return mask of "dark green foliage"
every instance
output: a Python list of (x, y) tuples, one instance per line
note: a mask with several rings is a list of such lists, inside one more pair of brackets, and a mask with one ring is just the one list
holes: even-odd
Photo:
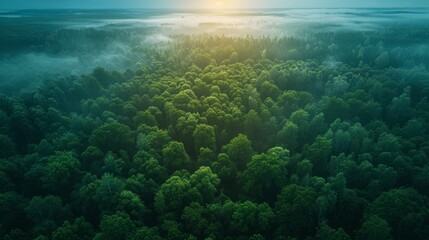
[(65, 221), (61, 227), (60, 227), (52, 233), (52, 240), (66, 240), (71, 239), (82, 240), (91, 239), (94, 233), (93, 227), (84, 219), (84, 218), (80, 217), (75, 219), (73, 223), (68, 222), (70, 221)]
[(115, 214), (103, 216), (100, 223), (100, 228), (101, 232), (96, 235), (93, 239), (120, 240), (124, 240), (129, 239), (133, 234), (135, 227), (132, 221), (128, 215), (122, 212), (116, 212)]
[(198, 155), (200, 153), (201, 148), (207, 148), (215, 152), (216, 150), (216, 141), (214, 129), (212, 126), (201, 124), (202, 125), (197, 125), (193, 134), (194, 139), (195, 143), (195, 149)]
[(58, 152), (48, 158), (48, 162), (44, 169), (42, 177), (42, 181), (45, 185), (46, 188), (53, 192), (64, 193), (68, 193), (78, 177), (79, 173), (80, 162), (75, 158), (71, 152)]
[(371, 215), (364, 221), (362, 226), (360, 230), (359, 230), (357, 234), (356, 239), (361, 240), (388, 240), (392, 239), (391, 233), (391, 229), (386, 221), (376, 215)]
[(183, 169), (188, 167), (190, 163), (190, 159), (187, 153), (183, 144), (184, 143), (173, 141), (166, 145), (164, 149), (162, 150), (163, 154), (163, 163), (166, 167), (168, 169), (169, 173), (173, 173), (176, 170)]
[(368, 213), (376, 215), (382, 218), (391, 226), (393, 235), (396, 236), (401, 236), (401, 238), (410, 237), (417, 239), (422, 238), (425, 233), (424, 227), (423, 225), (429, 221), (429, 216), (428, 205), (429, 201), (427, 197), (421, 195), (413, 189), (399, 188), (401, 189), (393, 189), (383, 193), (369, 205)]
[(111, 122), (103, 125), (93, 131), (90, 136), (89, 142), (100, 148), (103, 152), (111, 151), (117, 153), (121, 150), (129, 151), (135, 148), (135, 142), (130, 129), (128, 126), (121, 124), (117, 122)]
[(272, 193), (278, 193), (281, 189), (286, 184), (288, 177), (287, 167), (289, 159), (289, 152), (281, 147), (277, 147), (268, 150), (267, 154), (254, 155), (244, 172), (243, 183), (243, 189), (248, 196), (252, 196), (256, 199), (264, 200), (270, 203), (274, 201), (276, 196)]
[(164, 214), (171, 211), (179, 211), (192, 201), (194, 197), (192, 193), (196, 193), (196, 191), (192, 191), (190, 183), (188, 179), (184, 179), (178, 176), (173, 176), (167, 180), (160, 188), (155, 197), (154, 202), (155, 207), (157, 211)]
[(203, 203), (209, 203), (213, 201), (216, 195), (220, 181), (217, 175), (213, 173), (211, 169), (208, 167), (200, 167), (198, 170), (193, 173), (190, 177), (190, 183), (201, 195)]
[[(316, 239), (325, 240), (351, 240), (350, 236), (346, 233), (341, 228), (337, 230), (333, 229), (326, 224), (327, 223), (322, 223), (320, 228), (318, 230), (316, 235)], [(381, 238), (379, 239), (384, 239), (382, 238)]]
[(253, 153), (252, 145), (251, 141), (247, 138), (247, 136), (241, 134), (231, 140), (229, 144), (228, 144), (223, 147), (223, 151), (227, 154), (232, 162), (236, 165), (238, 169), (242, 171), (250, 161), (252, 157)]
[(0, 158), (5, 158), (11, 156), (15, 154), (16, 146), (12, 139), (6, 135), (0, 135)]
[(317, 222), (316, 200), (317, 196), (316, 192), (310, 187), (299, 186), (292, 183), (291, 185), (284, 187), (278, 197), (275, 207), (275, 211), (278, 223), (278, 234), (282, 234), (297, 237), (303, 237), (310, 233), (312, 234)]
[(146, 227), (142, 227), (136, 231), (134, 235), (131, 239), (132, 240), (160, 240), (162, 239), (157, 229), (150, 228)]
[(2, 227), (2, 231), (8, 231), (15, 227), (20, 226), (25, 226), (27, 221), (25, 218), (26, 215), (24, 210), (27, 205), (28, 200), (14, 192), (6, 192), (0, 194), (0, 209), (1, 221), (0, 223)]
[(35, 223), (34, 231), (37, 233), (41, 233), (44, 234), (49, 233), (56, 229), (62, 222), (70, 217), (71, 213), (69, 207), (63, 205), (62, 200), (58, 197), (51, 195), (44, 197), (38, 197), (40, 196), (33, 197), (26, 207), (25, 210), (29, 219)]

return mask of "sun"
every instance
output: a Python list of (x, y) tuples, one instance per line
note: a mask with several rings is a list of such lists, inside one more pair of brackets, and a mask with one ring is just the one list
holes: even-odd
[(224, 9), (230, 7), (229, 4), (230, 1), (226, 0), (209, 0), (208, 3), (208, 8), (217, 9)]
[(214, 7), (217, 8), (221, 8), (225, 7), (225, 5), (224, 1), (222, 1), (216, 0), (218, 1), (214, 1)]

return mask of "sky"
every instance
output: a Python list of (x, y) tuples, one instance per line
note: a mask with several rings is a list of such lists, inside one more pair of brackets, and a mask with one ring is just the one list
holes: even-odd
[(58, 9), (63, 8), (77, 8), (81, 9), (90, 8), (95, 9), (118, 8), (186, 8), (210, 8), (224, 9), (233, 8), (388, 8), (405, 7), (412, 8), (429, 7), (429, 0), (0, 0), (0, 9), (37, 9), (54, 8)]

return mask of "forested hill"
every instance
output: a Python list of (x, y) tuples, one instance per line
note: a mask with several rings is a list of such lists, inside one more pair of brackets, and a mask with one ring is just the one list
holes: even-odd
[(39, 87), (18, 97), (0, 96), (0, 238), (7, 240), (72, 240), (243, 239), (260, 240), (264, 239), (383, 240), (426, 239), (429, 235), (429, 81), (425, 55), (414, 55), (406, 49), (398, 49), (361, 34), (336, 34), (324, 33), (313, 39), (195, 36), (180, 36), (162, 46), (141, 47), (137, 50), (145, 53), (145, 60), (140, 62), (138, 70), (121, 72), (98, 68), (90, 74), (46, 81)]

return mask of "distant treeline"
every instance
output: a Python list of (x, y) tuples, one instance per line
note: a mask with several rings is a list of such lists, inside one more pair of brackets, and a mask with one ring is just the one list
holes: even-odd
[(2, 33), (0, 36), (0, 53), (13, 55), (31, 52), (39, 52), (47, 54), (62, 55), (69, 55), (78, 56), (84, 54), (96, 53), (115, 44), (126, 46), (135, 46), (141, 44), (144, 35), (148, 33), (148, 28), (136, 28), (132, 30), (128, 29), (112, 28), (67, 28), (60, 28), (56, 29), (49, 26), (44, 27), (38, 26), (33, 30), (30, 25), (26, 24), (19, 27), (13, 25), (9, 27), (1, 26)]

